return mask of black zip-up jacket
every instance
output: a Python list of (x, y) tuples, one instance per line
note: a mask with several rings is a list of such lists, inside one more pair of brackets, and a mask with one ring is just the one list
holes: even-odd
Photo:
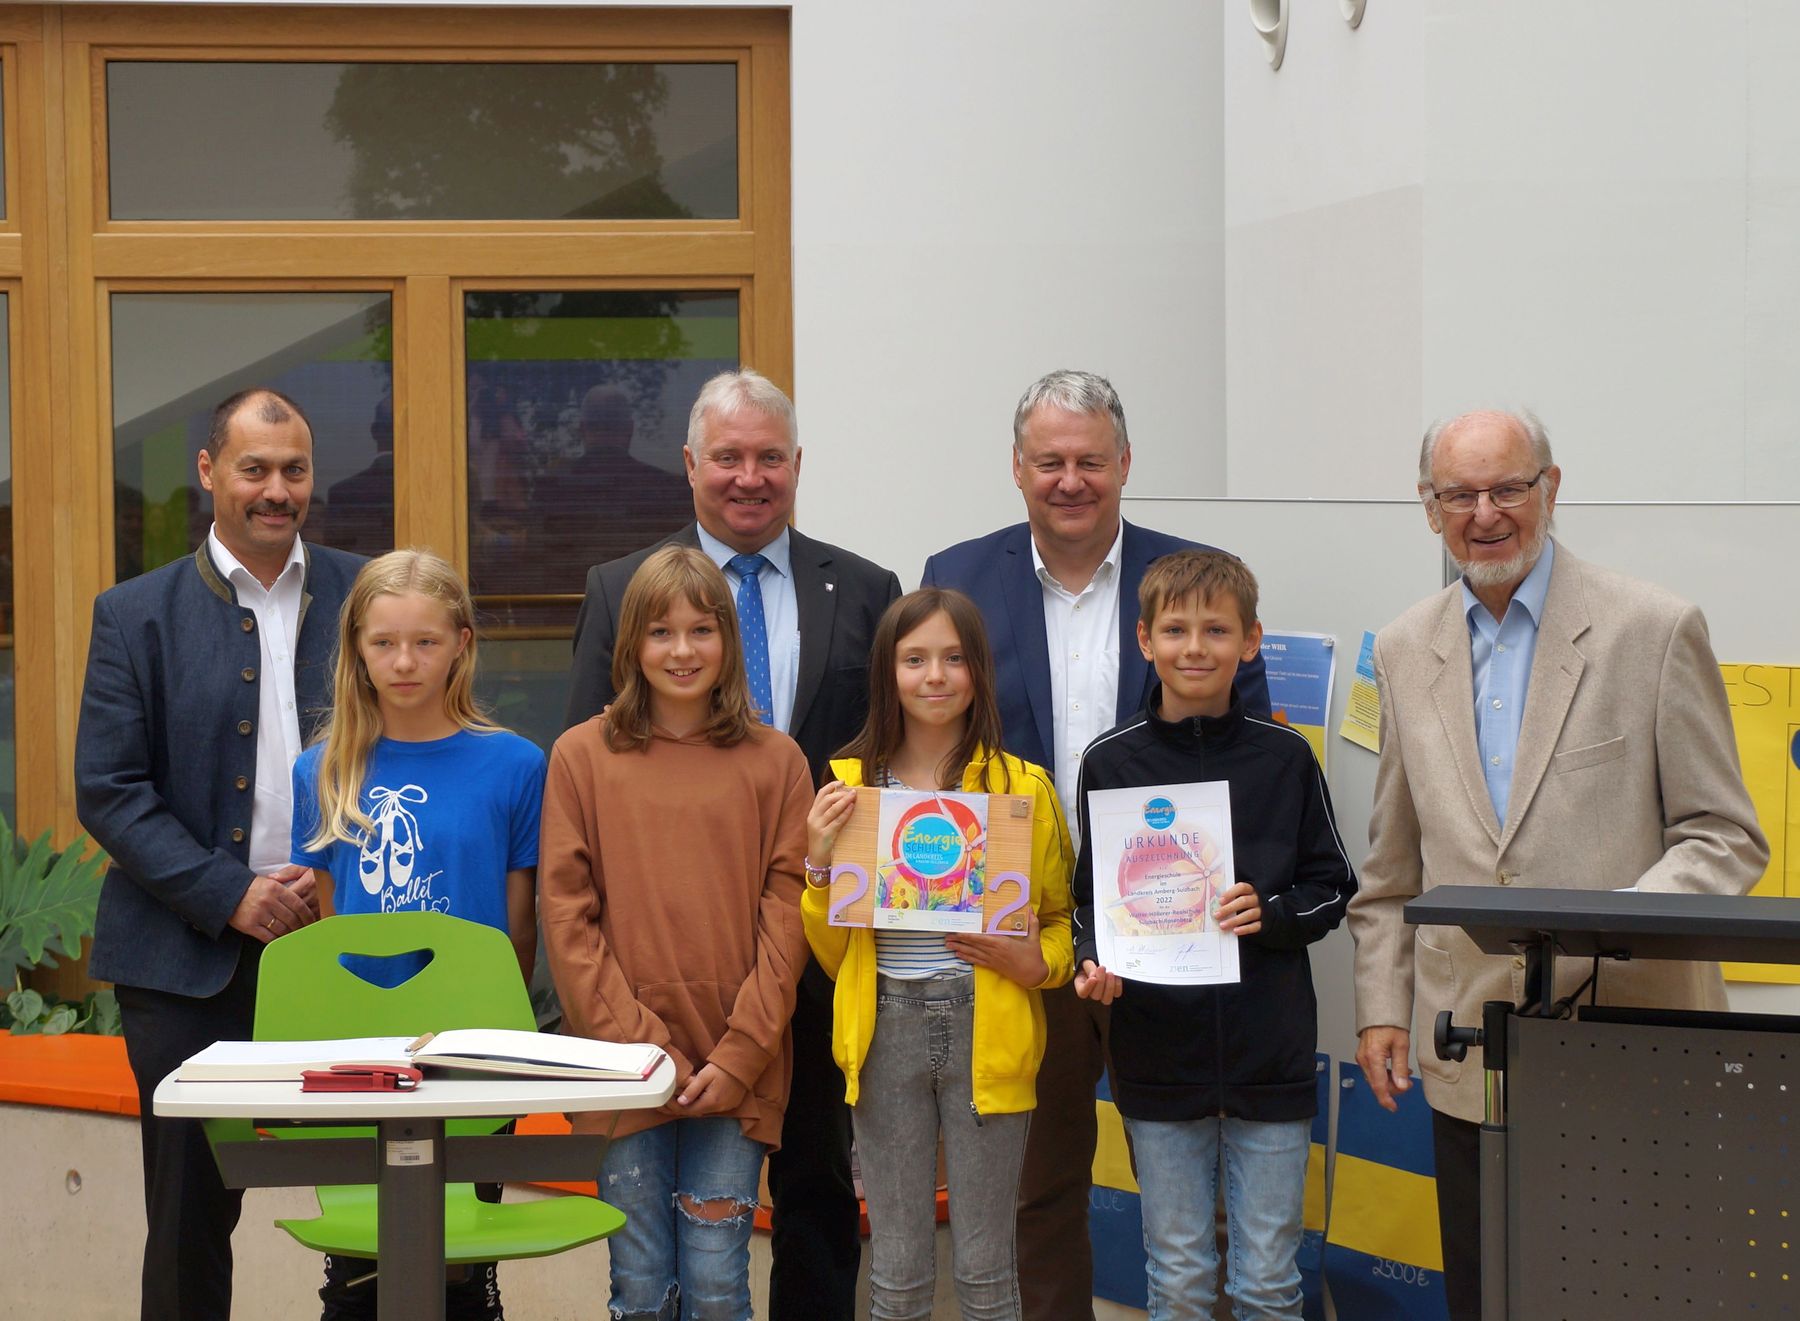
[(1114, 1101), (1127, 1118), (1166, 1122), (1225, 1116), (1270, 1122), (1310, 1118), (1315, 1114), (1316, 1003), (1306, 948), (1340, 923), (1357, 883), (1338, 835), (1326, 786), (1307, 739), (1287, 727), (1245, 715), (1236, 694), (1226, 715), (1169, 722), (1155, 714), (1162, 695), (1158, 684), (1143, 712), (1093, 740), (1081, 761), (1078, 796), (1081, 842), (1074, 878), (1076, 967), (1097, 958), (1094, 920), (1093, 854), (1087, 792), (1222, 780), (1229, 782), (1235, 880), (1252, 884), (1262, 900), (1262, 930), (1239, 940), (1240, 982), (1221, 986), (1169, 986), (1129, 980), (1111, 1008), (1110, 1045)]

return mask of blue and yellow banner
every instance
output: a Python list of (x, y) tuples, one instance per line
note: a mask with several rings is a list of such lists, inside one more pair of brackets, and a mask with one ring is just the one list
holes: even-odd
[(1112, 1098), (1107, 1080), (1103, 1075), (1096, 1094), (1097, 1139), (1090, 1196), (1089, 1228), (1093, 1254), (1095, 1295), (1139, 1310), (1147, 1307), (1147, 1259), (1143, 1245), (1140, 1199), (1122, 1119)]
[(1315, 1077), (1318, 1109), (1312, 1124), (1303, 1209), (1302, 1234), (1298, 1257), (1303, 1295), (1303, 1316), (1306, 1321), (1325, 1321), (1323, 1273), (1324, 1244), (1328, 1221), (1326, 1170), (1329, 1136), (1329, 1093), (1331, 1062), (1328, 1056), (1319, 1053), (1315, 1058)]
[(1382, 1318), (1386, 1321), (1442, 1321), (1447, 1316), (1438, 1225), (1430, 1110), (1417, 1077), (1411, 1090), (1398, 1094), (1399, 1112), (1392, 1115), (1380, 1108), (1355, 1062), (1340, 1064), (1337, 1142), (1324, 1261), (1325, 1278), (1340, 1318)]

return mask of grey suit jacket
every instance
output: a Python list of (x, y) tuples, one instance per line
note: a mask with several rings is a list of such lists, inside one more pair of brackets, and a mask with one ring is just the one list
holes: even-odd
[[(1701, 612), (1662, 589), (1585, 563), (1559, 545), (1539, 630), (1505, 827), (1496, 820), (1480, 765), (1475, 735), (1471, 654), (1459, 585), (1415, 605), (1376, 637), (1375, 662), (1381, 697), (1381, 755), (1370, 827), (1371, 849), (1347, 920), (1355, 939), (1356, 1026), (1411, 1027), (1415, 1002), (1429, 1015), (1450, 1008), (1461, 1026), (1477, 1023), (1486, 999), (1523, 1000), (1523, 959), (1482, 954), (1458, 928), (1407, 928), (1400, 912), (1406, 900), (1439, 883), (1743, 893), (1759, 879), (1770, 855), (1740, 773), (1726, 695)], [(1601, 1003), (1686, 1008), (1723, 1008), (1723, 984), (1716, 963), (1643, 962), (1608, 965), (1600, 975)], [(1413, 1055), (1433, 1108), (1472, 1122), (1483, 1118), (1482, 1062), (1476, 1049), (1462, 1063), (1438, 1061), (1426, 1042), (1416, 1042)], [(1561, 967), (1558, 995), (1572, 993), (1588, 969)]]

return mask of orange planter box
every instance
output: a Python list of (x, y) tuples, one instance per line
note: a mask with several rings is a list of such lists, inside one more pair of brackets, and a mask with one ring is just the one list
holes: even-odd
[(123, 1038), (83, 1034), (14, 1036), (0, 1030), (0, 1101), (77, 1109), (135, 1117), (139, 1111), (136, 1083), (128, 1065)]

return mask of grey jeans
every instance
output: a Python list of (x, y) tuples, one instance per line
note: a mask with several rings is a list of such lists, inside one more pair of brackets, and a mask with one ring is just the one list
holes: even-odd
[(976, 1115), (972, 1095), (973, 976), (910, 982), (879, 975), (875, 1034), (860, 1076), (860, 1098), (852, 1113), (871, 1230), (871, 1321), (926, 1321), (931, 1317), (935, 1280), (935, 1183), (937, 1139), (941, 1130), (946, 1155), (955, 1285), (964, 1321), (1016, 1321), (1020, 1317), (1015, 1238), (1016, 1199), (1030, 1114)]

